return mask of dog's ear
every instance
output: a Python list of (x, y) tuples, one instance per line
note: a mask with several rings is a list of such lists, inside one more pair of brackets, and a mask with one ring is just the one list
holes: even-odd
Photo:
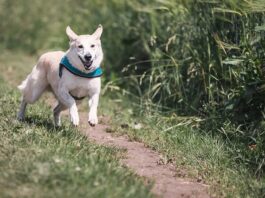
[(97, 39), (100, 39), (101, 35), (103, 31), (103, 28), (101, 24), (99, 24), (98, 28), (96, 30), (92, 35), (93, 36)]
[(75, 41), (76, 40), (78, 36), (70, 27), (71, 26), (67, 26), (66, 31), (67, 36), (69, 37), (70, 41)]

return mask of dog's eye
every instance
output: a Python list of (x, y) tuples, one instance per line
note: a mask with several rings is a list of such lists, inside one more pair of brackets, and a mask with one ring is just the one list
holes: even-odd
[(93, 44), (92, 43), (91, 48), (94, 48), (96, 46)]
[(83, 45), (78, 45), (78, 48), (82, 49), (83, 47)]

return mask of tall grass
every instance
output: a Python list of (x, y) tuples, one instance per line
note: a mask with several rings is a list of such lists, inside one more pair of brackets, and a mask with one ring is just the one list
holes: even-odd
[[(200, 127), (212, 135), (223, 135), (229, 145), (239, 150), (238, 161), (248, 164), (255, 174), (260, 175), (265, 171), (264, 155), (264, 143), (265, 139), (263, 123), (264, 115), (264, 78), (265, 44), (264, 33), (265, 16), (264, 1), (243, 1), (228, 0), (224, 1), (188, 1), (176, 3), (172, 1), (157, 1), (151, 5), (147, 3), (143, 3), (137, 8), (138, 16), (148, 20), (137, 26), (149, 28), (147, 32), (142, 32), (143, 44), (151, 60), (150, 64), (146, 69), (146, 63), (138, 63), (130, 65), (126, 70), (130, 73), (136, 69), (128, 88), (138, 94), (142, 105), (150, 109), (156, 104), (159, 110), (180, 113), (186, 115), (200, 115), (206, 119)], [(255, 152), (251, 152), (249, 147), (255, 145)], [(138, 68), (144, 68), (140, 73)]]

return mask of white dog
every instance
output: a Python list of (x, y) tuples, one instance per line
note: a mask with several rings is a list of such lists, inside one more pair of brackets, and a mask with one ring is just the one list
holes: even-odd
[(97, 108), (99, 99), (101, 83), (100, 78), (102, 72), (100, 65), (103, 59), (103, 55), (100, 38), (103, 30), (102, 26), (100, 24), (96, 31), (91, 35), (80, 35), (80, 36), (73, 32), (69, 26), (66, 29), (66, 33), (70, 40), (70, 49), (66, 52), (58, 51), (45, 53), (39, 58), (38, 62), (32, 71), (22, 83), (18, 87), (21, 91), (23, 96), (18, 114), (18, 119), (22, 121), (25, 117), (25, 112), (27, 104), (32, 104), (38, 99), (45, 90), (52, 90), (58, 101), (58, 105), (53, 109), (55, 125), (59, 127), (61, 123), (60, 116), (61, 111), (69, 108), (70, 117), (72, 124), (75, 126), (79, 125), (79, 116), (76, 101), (88, 96), (89, 98), (89, 106), (90, 108), (88, 116), (88, 121), (91, 126), (95, 126), (98, 122), (97, 113)]

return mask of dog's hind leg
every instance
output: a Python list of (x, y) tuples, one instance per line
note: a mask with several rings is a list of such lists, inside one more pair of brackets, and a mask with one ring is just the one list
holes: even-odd
[(44, 72), (40, 70), (35, 69), (27, 79), (25, 84), (25, 88), (22, 91), (23, 95), (23, 99), (28, 103), (32, 104), (36, 102), (40, 97), (44, 91), (45, 91), (48, 86), (48, 82), (47, 80)]
[(34, 67), (32, 72), (27, 77), (18, 87), (19, 89), (22, 93), (22, 99), (19, 112), (18, 111), (17, 117), (19, 120), (23, 120), (25, 117), (25, 112), (27, 104), (32, 104), (37, 100), (38, 100), (41, 95), (45, 90), (48, 86), (48, 82), (46, 78), (46, 75), (45, 70), (37, 65), (37, 66)]
[(20, 105), (19, 113), (18, 111), (17, 118), (18, 120), (23, 121), (25, 118), (25, 112), (27, 104), (23, 98)]
[(56, 107), (55, 107), (53, 111), (55, 126), (61, 126), (61, 117), (60, 115), (62, 111), (67, 109), (67, 107), (61, 103), (59, 101)]

